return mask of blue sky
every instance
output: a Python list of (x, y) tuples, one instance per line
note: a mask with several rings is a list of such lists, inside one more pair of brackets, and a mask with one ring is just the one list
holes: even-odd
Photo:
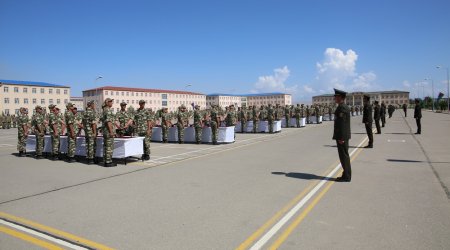
[[(436, 96), (439, 90), (447, 93), (445, 70), (436, 70), (435, 65), (450, 66), (450, 1), (431, 0), (425, 1), (414, 0), (342, 1), (290, 1), (286, 0), (270, 1), (162, 1), (42, 0), (38, 1), (0, 0), (0, 79), (29, 80), (71, 85), (73, 95), (80, 96), (83, 89), (106, 85), (187, 90), (205, 93), (223, 92), (235, 94), (279, 91), (292, 93), (296, 101), (310, 100), (312, 95), (330, 92), (334, 86), (350, 91), (390, 90), (394, 89), (411, 91), (412, 97), (430, 94), (431, 88), (422, 80), (430, 76), (434, 81)], [(95, 81), (98, 74), (104, 78)], [(415, 87), (418, 82), (425, 87)]]

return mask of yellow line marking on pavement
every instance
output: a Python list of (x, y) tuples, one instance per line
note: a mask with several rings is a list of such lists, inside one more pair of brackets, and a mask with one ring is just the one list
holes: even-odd
[(64, 249), (60, 247), (47, 242), (33, 237), (23, 233), (13, 230), (3, 226), (0, 226), (0, 232), (7, 234), (14, 237), (28, 242), (46, 249), (53, 250), (62, 250)]
[[(281, 245), (298, 226), (305, 218), (311, 211), (321, 199), (328, 191), (334, 183), (335, 182), (328, 182), (326, 186), (324, 188), (308, 206), (303, 212), (299, 214), (297, 218), (290, 224), (288, 228), (286, 228), (276, 241), (269, 247), (270, 250), (274, 250), (278, 249)], [(362, 149), (358, 149), (353, 156), (351, 160), (352, 163), (356, 158), (362, 151)]]
[[(316, 180), (308, 185), (302, 192), (293, 199), (264, 224), (240, 245), (236, 250), (242, 250), (246, 249), (257, 239), (269, 228), (279, 220), (283, 214), (284, 214), (288, 211), (294, 206), (321, 180)], [(338, 161), (337, 161), (331, 165), (330, 166), (323, 174), (324, 175), (327, 173), (338, 164)]]
[(85, 239), (66, 232), (55, 229), (29, 220), (12, 215), (2, 212), (0, 212), (0, 217), (4, 218), (8, 220), (13, 221), (44, 231), (69, 240), (72, 240), (79, 243), (96, 249), (109, 250), (114, 249), (104, 245)]

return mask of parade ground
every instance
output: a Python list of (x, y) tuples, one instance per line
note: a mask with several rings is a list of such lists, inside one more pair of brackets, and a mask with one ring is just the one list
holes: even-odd
[(216, 145), (172, 144), (152, 143), (150, 161), (131, 161), (113, 168), (105, 168), (101, 166), (16, 156), (17, 129), (0, 130), (0, 249), (246, 249), (450, 249), (450, 115), (423, 111), (422, 135), (415, 135), (416, 125), (410, 109), (406, 118), (401, 110), (396, 110), (380, 134), (374, 134), (374, 149), (365, 149), (367, 138), (361, 116), (352, 117), (350, 148), (353, 175), (350, 183), (334, 182), (341, 172), (336, 144), (332, 139), (333, 123), (328, 121), (300, 128), (289, 128), (275, 134), (236, 134), (236, 143)]

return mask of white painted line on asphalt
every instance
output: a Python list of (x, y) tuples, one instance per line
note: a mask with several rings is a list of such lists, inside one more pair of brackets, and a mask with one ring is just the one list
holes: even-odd
[(11, 223), (2, 219), (0, 219), (0, 224), (6, 225), (7, 226), (24, 232), (41, 238), (58, 244), (72, 249), (79, 250), (86, 250), (90, 248), (88, 248), (82, 247), (63, 240), (57, 238), (25, 227)]
[(389, 142), (404, 142), (402, 143), (406, 142), (406, 140), (402, 140), (394, 139), (391, 140), (391, 139), (386, 140)]
[[(249, 249), (251, 250), (258, 250), (262, 248), (284, 225), (307, 203), (320, 189), (341, 167), (340, 162), (326, 177), (326, 178), (321, 181), (301, 200), (277, 223), (258, 241)], [(367, 136), (350, 154), (350, 157), (368, 140)]]
[(0, 147), (14, 147), (14, 145), (8, 144), (0, 144)]

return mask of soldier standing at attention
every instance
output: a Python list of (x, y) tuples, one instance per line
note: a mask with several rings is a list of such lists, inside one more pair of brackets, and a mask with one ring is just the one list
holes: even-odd
[(67, 162), (71, 163), (77, 161), (75, 160), (76, 140), (77, 139), (76, 134), (75, 115), (73, 111), (73, 107), (74, 107), (72, 103), (68, 103), (66, 107), (67, 107), (67, 112), (65, 112), (65, 121), (67, 128), (68, 143), (67, 154)]
[(339, 156), (343, 172), (341, 177), (336, 178), (337, 182), (351, 182), (351, 168), (350, 157), (348, 152), (349, 144), (349, 140), (351, 139), (350, 116), (350, 111), (349, 107), (345, 104), (346, 92), (339, 90), (335, 89), (335, 101), (338, 106), (336, 109), (335, 113), (334, 128), (333, 139), (336, 140), (338, 151)]
[(50, 112), (49, 115), (49, 127), (51, 136), (52, 146), (52, 160), (57, 160), (59, 155), (59, 144), (60, 140), (59, 127), (59, 118), (56, 110), (56, 106), (52, 104), (48, 106)]
[(402, 106), (405, 116), (406, 118), (407, 116), (407, 106), (408, 105), (404, 104)]
[(253, 127), (253, 133), (257, 133), (257, 128), (258, 116), (258, 112), (256, 108), (256, 105), (254, 105), (252, 111)]
[(11, 128), (12, 116), (11, 118), (10, 114), (7, 114), (6, 119), (6, 128), (9, 129)]
[(284, 113), (286, 124), (286, 128), (289, 128), (290, 126), (290, 114), (289, 105), (286, 105), (285, 108)]
[(422, 119), (421, 107), (417, 98), (415, 101), (414, 117), (416, 121), (417, 128), (417, 132), (414, 134), (421, 134), (421, 117)]
[(194, 118), (194, 122), (195, 136), (196, 144), (200, 144), (201, 143), (202, 127), (203, 127), (202, 120), (202, 116), (199, 109), (200, 109), (200, 107), (199, 105), (195, 105), (193, 117)]
[(163, 143), (167, 143), (168, 139), (168, 130), (170, 126), (169, 116), (168, 112), (168, 108), (163, 108), (163, 112), (161, 114), (161, 125), (162, 131)]
[(375, 104), (374, 109), (374, 117), (375, 123), (377, 130), (377, 134), (381, 134), (380, 120), (381, 118), (381, 109), (378, 101), (375, 101), (374, 104)]
[(32, 126), (33, 126), (35, 130), (36, 142), (36, 150), (35, 148), (36, 155), (36, 159), (42, 159), (43, 157), (42, 155), (44, 147), (45, 126), (44, 121), (45, 120), (42, 107), (38, 105), (38, 106), (35, 107), (36, 114), (35, 112), (34, 118), (32, 121)]
[(363, 121), (361, 121), (365, 124), (366, 132), (367, 133), (369, 140), (369, 144), (364, 148), (373, 148), (373, 136), (372, 125), (373, 121), (372, 114), (372, 106), (370, 103), (370, 96), (366, 95), (364, 95), (364, 106)]
[(184, 128), (188, 126), (188, 122), (189, 118), (187, 111), (186, 113), (186, 108), (184, 104), (182, 104), (179, 108), (179, 110), (177, 114), (177, 124), (178, 138), (178, 142), (179, 144), (183, 144), (184, 142)]
[(301, 111), (300, 104), (297, 104), (296, 108), (294, 110), (296, 122), (296, 127), (299, 128), (300, 128), (300, 123)]
[(386, 106), (384, 102), (383, 103), (382, 101), (381, 106), (380, 112), (381, 118), (382, 127), (385, 127), (386, 119)]
[(95, 104), (93, 100), (92, 100), (87, 103), (87, 107), (83, 115), (83, 120), (82, 120), (85, 133), (86, 149), (86, 154), (87, 164), (90, 165), (94, 164), (95, 162), (94, 160), (96, 147), (97, 125), (96, 121)]
[(118, 165), (113, 163), (112, 159), (114, 148), (114, 142), (115, 132), (114, 128), (115, 116), (111, 108), (113, 104), (113, 99), (106, 98), (104, 105), (102, 117), (102, 124), (103, 132), (102, 130), (103, 138), (103, 159), (105, 167), (113, 167)]
[(319, 124), (320, 122), (320, 109), (319, 105), (315, 105), (315, 109), (316, 123)]
[(267, 117), (269, 129), (269, 133), (273, 134), (273, 130), (274, 114), (274, 110), (272, 106), (272, 104), (268, 104)]
[(246, 131), (245, 128), (247, 120), (245, 106), (238, 109), (239, 114), (239, 118), (241, 125), (241, 133), (244, 133)]
[(308, 104), (306, 107), (306, 123), (309, 124), (310, 124), (310, 109)]
[(142, 159), (145, 160), (150, 160), (150, 146), (152, 131), (152, 120), (153, 120), (152, 116), (149, 111), (145, 108), (145, 103), (147, 103), (143, 100), (140, 100), (139, 103), (140, 106), (136, 111), (135, 115), (134, 120), (136, 124), (136, 131), (138, 136), (143, 137), (144, 137), (144, 154), (142, 155)]
[(127, 103), (123, 102), (120, 104), (121, 110), (117, 113), (116, 114), (116, 119), (118, 122), (118, 124), (116, 124), (116, 127), (118, 127), (118, 134), (121, 138), (122, 137), (125, 135), (130, 135), (132, 134), (127, 131), (132, 122), (133, 122), (133, 119), (131, 119), (130, 114), (126, 111), (126, 107)]
[(220, 121), (216, 108), (216, 106), (213, 106), (210, 113), (211, 125), (212, 139), (213, 145), (217, 145), (218, 143), (218, 127), (220, 123)]
[(28, 112), (27, 109), (22, 107), (19, 111), (20, 112), (18, 118), (18, 143), (17, 148), (19, 152), (19, 156), (25, 156), (26, 146), (26, 141), (28, 136), (29, 130), (28, 124), (29, 122)]

